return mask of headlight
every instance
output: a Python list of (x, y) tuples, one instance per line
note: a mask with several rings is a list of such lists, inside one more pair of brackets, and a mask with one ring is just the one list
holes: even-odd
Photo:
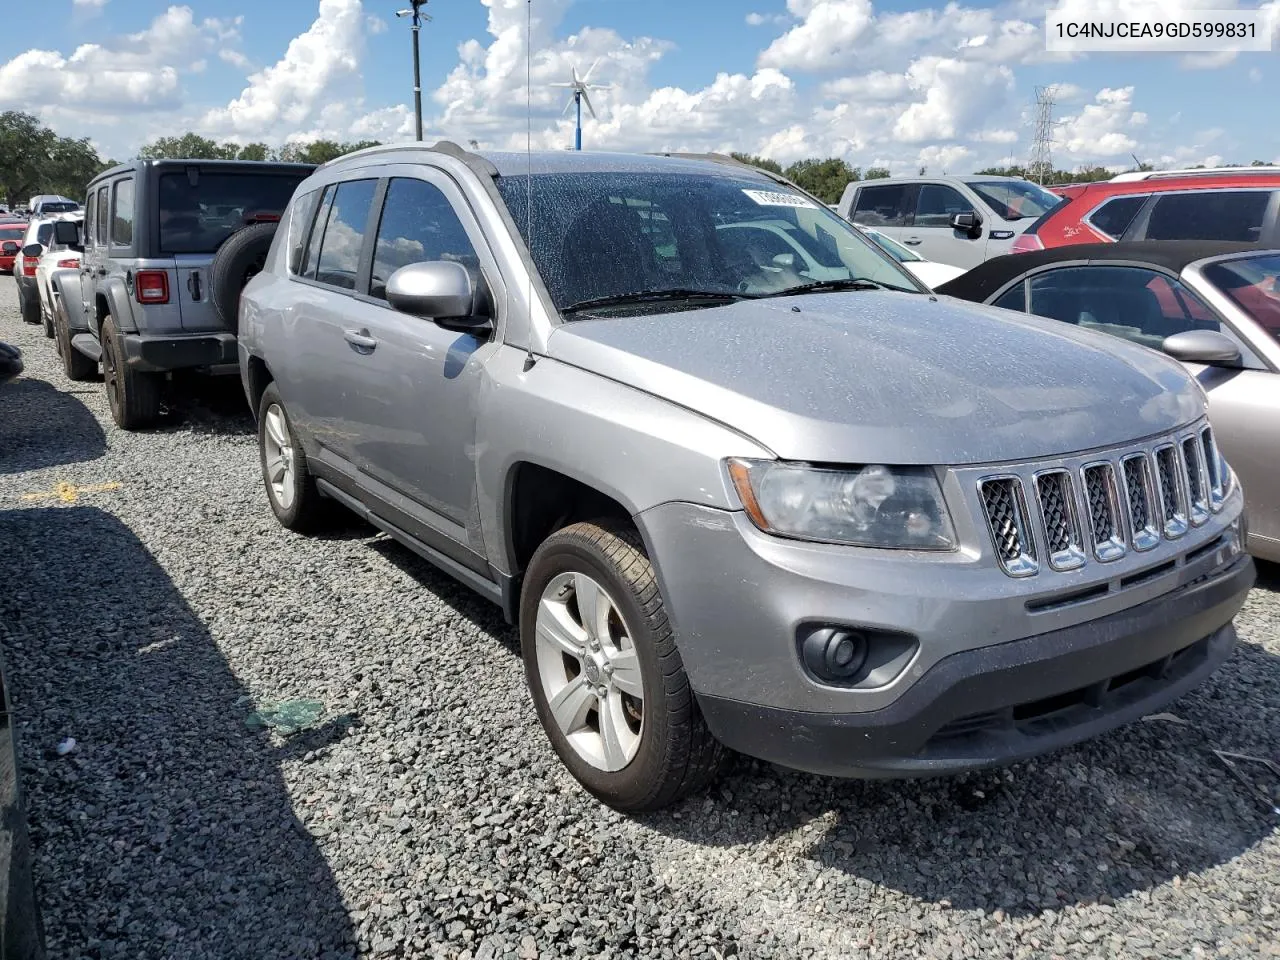
[(766, 532), (800, 539), (883, 548), (939, 550), (954, 549), (957, 542), (936, 476), (930, 468), (872, 465), (836, 470), (772, 461), (735, 459), (728, 462), (729, 473), (752, 523)]

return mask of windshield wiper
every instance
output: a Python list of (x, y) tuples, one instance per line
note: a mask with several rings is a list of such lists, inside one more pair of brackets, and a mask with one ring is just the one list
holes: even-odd
[(719, 302), (727, 302), (753, 298), (757, 295), (724, 291), (711, 291), (694, 289), (674, 288), (676, 289), (645, 290), (590, 299), (575, 303), (561, 309), (561, 313), (575, 313), (597, 308), (629, 305), (639, 303), (690, 300), (711, 300)]
[(900, 292), (907, 292), (904, 288), (893, 287), (863, 278), (853, 278), (818, 281), (760, 295), (762, 297), (774, 298), (820, 292), (830, 292), (854, 290), (894, 290)]

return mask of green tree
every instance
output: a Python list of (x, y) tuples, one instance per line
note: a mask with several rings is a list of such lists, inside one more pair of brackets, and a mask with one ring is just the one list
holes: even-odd
[(781, 165), (775, 161), (767, 158), (736, 152), (729, 154), (734, 159), (738, 161), (779, 175), (783, 175), (783, 169)]
[(237, 159), (243, 160), (260, 161), (264, 161), (268, 159), (270, 154), (270, 149), (265, 143), (251, 143), (240, 148), (238, 154)]
[(288, 143), (275, 152), (275, 159), (287, 162), (298, 162), (314, 164), (322, 164), (354, 151), (380, 145), (378, 141), (365, 140), (352, 142), (340, 142), (322, 139), (307, 143)]
[(860, 178), (860, 170), (849, 166), (847, 162), (838, 158), (800, 160), (785, 170), (785, 176), (803, 189), (829, 204), (838, 202), (848, 184)]
[(0, 112), (0, 196), (12, 206), (24, 205), (32, 195), (39, 193), (58, 193), (77, 199), (83, 199), (88, 181), (106, 166), (87, 139), (63, 138), (45, 126), (33, 115), (16, 111)]
[(865, 174), (865, 179), (869, 180), (889, 178), (891, 174), (888, 168), (880, 167), (870, 167)]
[(234, 143), (221, 144), (192, 132), (188, 132), (179, 137), (163, 137), (145, 145), (138, 152), (139, 157), (145, 159), (212, 159), (217, 160), (236, 159), (240, 148)]

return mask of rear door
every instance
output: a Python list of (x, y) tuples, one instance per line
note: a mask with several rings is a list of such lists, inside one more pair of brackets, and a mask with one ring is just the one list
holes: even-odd
[(193, 331), (226, 330), (212, 301), (210, 271), (215, 254), (228, 237), (246, 225), (248, 216), (255, 214), (281, 215), (305, 174), (256, 167), (205, 167), (193, 165), (183, 168), (164, 168), (157, 178), (153, 220), (156, 230), (157, 252), (174, 266), (171, 295), (180, 308), (182, 330)]
[(993, 216), (989, 213), (981, 218), (985, 221), (981, 228), (968, 232), (954, 229), (950, 224), (955, 214), (970, 213), (981, 216), (974, 202), (950, 184), (927, 182), (919, 185), (911, 221), (899, 239), (926, 259), (967, 269), (984, 262), (986, 255), (985, 237), (992, 225)]

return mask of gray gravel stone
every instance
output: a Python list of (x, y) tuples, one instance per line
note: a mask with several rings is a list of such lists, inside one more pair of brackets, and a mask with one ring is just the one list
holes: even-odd
[[(66, 382), (40, 329), (19, 323), (12, 280), (0, 277), (0, 337), (23, 348), (29, 374), (0, 390), (0, 637), (17, 720), (41, 899), (54, 958), (481, 958), (634, 957), (871, 958), (1280, 956), (1280, 833), (1207, 753), (1207, 745), (1275, 757), (1280, 751), (1280, 574), (1268, 567), (1238, 622), (1246, 643), (1211, 682), (1170, 707), (1191, 726), (1148, 723), (1013, 769), (936, 782), (864, 783), (815, 779), (744, 759), (711, 791), (668, 813), (628, 819), (591, 802), (563, 771), (540, 733), (525, 690), (515, 635), (491, 606), (356, 522), (318, 539), (299, 538), (277, 527), (261, 491), (253, 429), (233, 380), (179, 383), (166, 424), (149, 434), (125, 435), (112, 427), (99, 384)], [(287, 738), (244, 724), (257, 701), (316, 698), (327, 707), (317, 726)], [(54, 749), (67, 736), (78, 746), (64, 757)]]

